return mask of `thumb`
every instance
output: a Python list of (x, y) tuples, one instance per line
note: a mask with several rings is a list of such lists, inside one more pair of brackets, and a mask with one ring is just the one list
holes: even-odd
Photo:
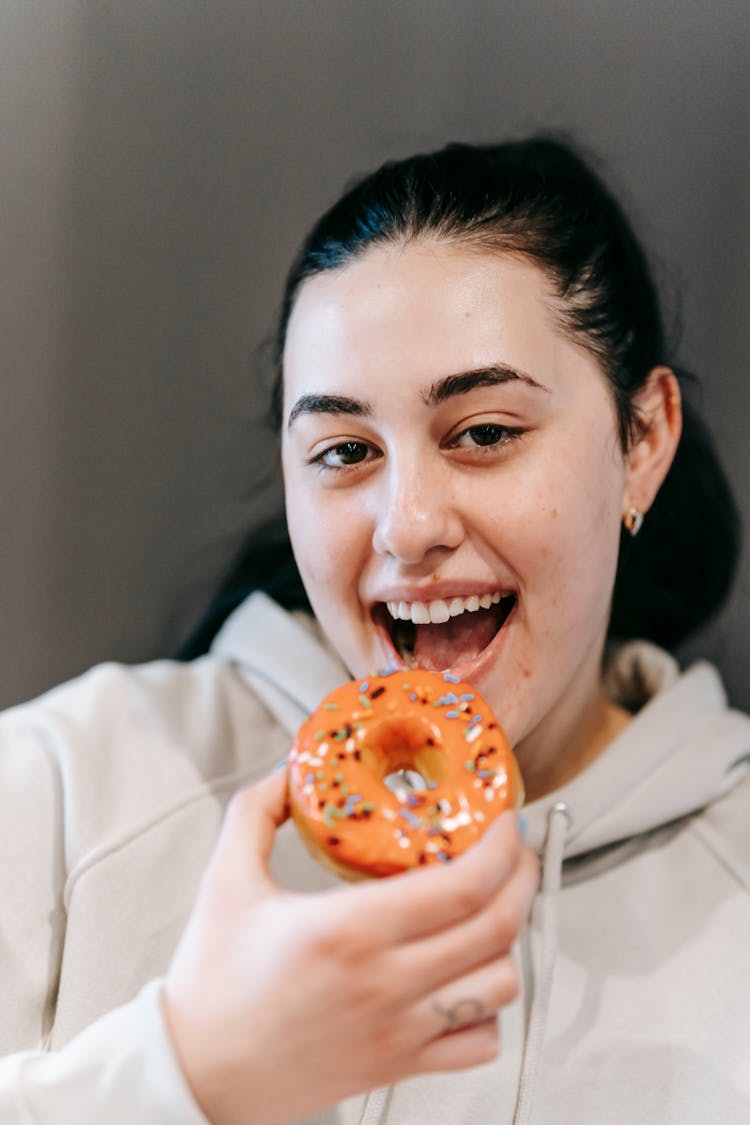
[(229, 803), (212, 864), (214, 877), (237, 884), (242, 893), (246, 894), (250, 885), (266, 888), (272, 883), (268, 867), (277, 829), (289, 818), (287, 799), (287, 770), (279, 770), (252, 786), (237, 792)]

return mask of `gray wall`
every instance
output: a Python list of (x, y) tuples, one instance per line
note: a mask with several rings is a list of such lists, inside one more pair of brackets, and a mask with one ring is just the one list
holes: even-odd
[[(567, 128), (599, 152), (664, 268), (665, 284), (683, 290), (684, 361), (704, 374), (704, 404), (748, 513), (750, 253), (750, 38), (747, 0), (592, 0), (505, 2), (501, 0), (200, 0), (5, 0), (0, 7), (0, 336), (2, 340), (0, 620), (0, 704), (25, 698), (101, 659), (143, 660), (166, 652), (186, 634), (246, 528), (278, 503), (273, 446), (257, 437), (261, 397), (250, 358), (271, 324), (285, 267), (305, 228), (349, 176), (385, 158), (457, 137), (486, 141), (541, 127)], [(734, 602), (699, 647), (720, 662), (737, 701), (750, 707), (748, 565)]]

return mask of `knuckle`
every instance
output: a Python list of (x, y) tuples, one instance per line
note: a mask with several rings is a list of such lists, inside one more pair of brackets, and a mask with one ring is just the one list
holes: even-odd
[(485, 905), (486, 895), (480, 879), (473, 875), (465, 875), (459, 884), (455, 894), (456, 905), (463, 916), (469, 916), (477, 913)]

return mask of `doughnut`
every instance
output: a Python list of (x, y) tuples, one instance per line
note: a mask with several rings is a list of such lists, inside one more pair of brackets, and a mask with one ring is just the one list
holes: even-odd
[(466, 850), (503, 811), (523, 803), (523, 785), (516, 760), (492, 711), (472, 686), (449, 674), (416, 669), (383, 672), (345, 684), (329, 694), (299, 729), (288, 759), (288, 787), (292, 818), (311, 855), (342, 878), (388, 877), (419, 866), (446, 862)]

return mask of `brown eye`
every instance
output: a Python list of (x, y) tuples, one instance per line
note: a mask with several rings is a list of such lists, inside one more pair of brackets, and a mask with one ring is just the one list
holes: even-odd
[(360, 463), (368, 457), (369, 446), (363, 442), (349, 441), (334, 446), (323, 452), (319, 458), (320, 462), (329, 468), (335, 468), (353, 465)]
[(501, 441), (509, 435), (509, 430), (496, 424), (488, 423), (471, 427), (466, 431), (477, 446), (488, 446), (496, 444)]

